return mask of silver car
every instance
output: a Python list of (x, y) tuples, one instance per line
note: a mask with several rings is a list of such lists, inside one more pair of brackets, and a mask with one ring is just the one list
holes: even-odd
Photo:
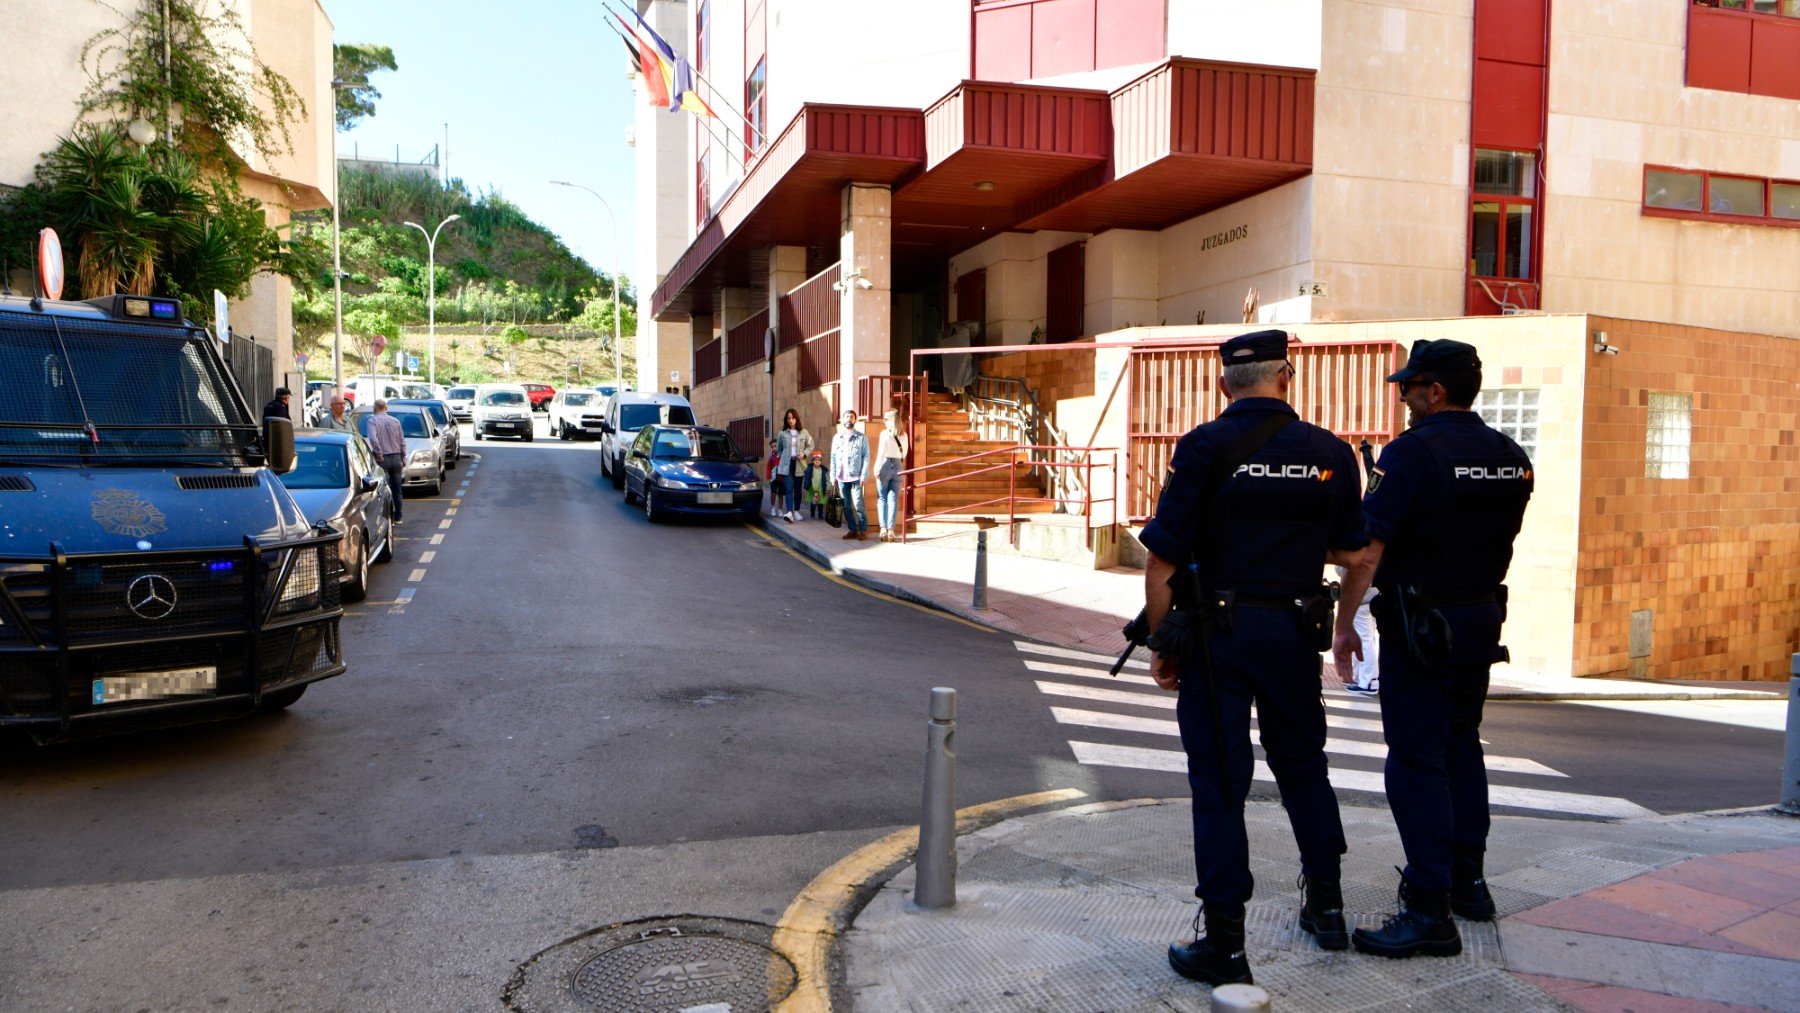
[(370, 565), (392, 559), (392, 492), (385, 475), (362, 437), (339, 431), (300, 429), (295, 438), (296, 468), (279, 476), (310, 523), (327, 525), (344, 536), (338, 547), (343, 601), (362, 601), (368, 593)]
[[(420, 406), (390, 406), (389, 413), (401, 423), (406, 449), (406, 460), (402, 477), (403, 490), (419, 489), (427, 496), (438, 495), (446, 469), (446, 454), (445, 437), (428, 411)], [(367, 423), (373, 412), (358, 411), (355, 415), (357, 432), (367, 438)]]
[(390, 409), (406, 406), (416, 406), (425, 408), (432, 417), (444, 437), (446, 467), (453, 470), (460, 461), (460, 429), (452, 411), (447, 402), (437, 399), (402, 399), (390, 401)]

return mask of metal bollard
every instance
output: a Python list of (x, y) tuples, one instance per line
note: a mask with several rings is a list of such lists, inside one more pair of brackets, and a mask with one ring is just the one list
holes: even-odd
[(1800, 815), (1800, 653), (1794, 653), (1791, 658), (1790, 669), (1791, 673), (1786, 727), (1784, 777), (1782, 796), (1776, 810), (1791, 815)]
[(977, 534), (977, 539), (972, 607), (976, 610), (987, 610), (987, 528), (979, 528)]
[(1210, 1007), (1211, 1013), (1242, 1013), (1246, 1011), (1268, 1011), (1272, 1008), (1269, 996), (1265, 990), (1252, 984), (1227, 984), (1212, 989)]
[(953, 907), (956, 902), (955, 803), (956, 792), (954, 747), (956, 692), (953, 688), (938, 687), (931, 690), (927, 756), (917, 857), (914, 901), (920, 908), (937, 909)]

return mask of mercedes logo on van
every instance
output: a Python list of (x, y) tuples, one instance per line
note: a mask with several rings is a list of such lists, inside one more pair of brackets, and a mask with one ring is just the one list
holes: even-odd
[(129, 585), (126, 595), (126, 603), (133, 613), (143, 619), (158, 620), (166, 618), (174, 610), (177, 599), (177, 591), (172, 581), (164, 575), (152, 573), (138, 577)]

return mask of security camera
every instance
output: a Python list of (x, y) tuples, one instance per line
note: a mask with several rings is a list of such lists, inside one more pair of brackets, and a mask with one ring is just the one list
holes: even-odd
[(869, 290), (874, 287), (872, 281), (865, 277), (858, 276), (855, 283), (858, 288), (864, 290)]

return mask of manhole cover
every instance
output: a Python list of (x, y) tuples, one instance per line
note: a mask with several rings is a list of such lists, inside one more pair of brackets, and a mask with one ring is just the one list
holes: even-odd
[(768, 946), (770, 928), (759, 924), (707, 918), (679, 918), (625, 924), (585, 934), (548, 949), (523, 965), (507, 990), (507, 1006), (520, 1010), (671, 1011), (705, 1010), (709, 1013), (743, 1013), (770, 1009), (794, 989), (797, 975), (792, 965)]

